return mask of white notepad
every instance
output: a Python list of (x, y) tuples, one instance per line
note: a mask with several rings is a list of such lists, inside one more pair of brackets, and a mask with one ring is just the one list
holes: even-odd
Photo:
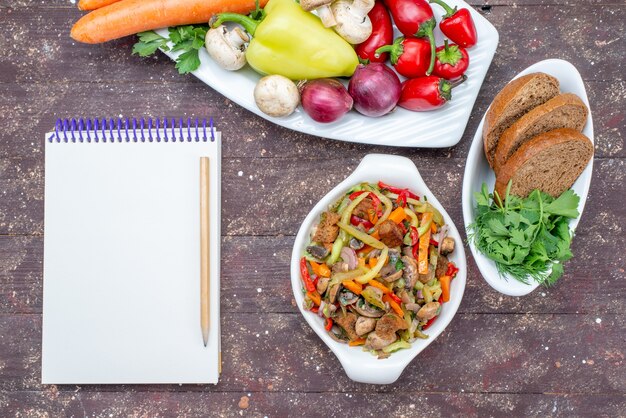
[[(220, 368), (219, 285), (220, 263), (220, 175), (221, 157), (220, 134), (203, 125), (178, 126), (141, 131), (137, 122), (120, 121), (103, 126), (95, 121), (78, 124), (57, 124), (57, 131), (46, 136), (45, 155), (45, 208), (42, 384), (184, 383), (217, 383)], [(210, 157), (210, 326), (208, 347), (204, 346), (200, 323), (200, 159), (203, 155)]]

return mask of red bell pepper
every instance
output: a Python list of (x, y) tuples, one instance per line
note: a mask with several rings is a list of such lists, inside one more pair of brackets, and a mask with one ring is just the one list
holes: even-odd
[(400, 37), (395, 40), (393, 44), (380, 47), (376, 50), (376, 54), (381, 54), (385, 52), (390, 52), (390, 61), (398, 73), (408, 78), (412, 78), (424, 76), (428, 73), (430, 63), (431, 47), (427, 40), (418, 38), (408, 38)]
[(448, 40), (444, 40), (444, 45), (437, 48), (435, 66), (433, 74), (449, 80), (453, 80), (463, 76), (469, 65), (469, 56), (465, 48), (454, 44), (449, 45)]
[(453, 277), (458, 273), (459, 269), (459, 268), (456, 267), (454, 263), (450, 262), (449, 261), (447, 268), (446, 274), (445, 275), (452, 277)]
[(430, 45), (430, 62), (425, 75), (430, 75), (434, 67), (436, 46), (433, 31), (436, 26), (436, 23), (432, 9), (427, 0), (384, 0), (391, 14), (396, 25), (401, 33), (408, 37), (427, 38)]
[(388, 294), (391, 299), (398, 304), (401, 304), (402, 302), (402, 300), (394, 293), (392, 292)]
[(442, 0), (430, 0), (430, 3), (435, 3), (441, 6), (446, 12), (439, 25), (441, 30), (450, 40), (459, 45), (466, 48), (470, 48), (477, 43), (477, 33), (475, 25), (470, 12), (467, 8), (463, 8), (457, 11), (457, 7), (452, 8)]
[(361, 224), (363, 225), (366, 230), (368, 230), (374, 227), (374, 225), (370, 222), (354, 215), (352, 215), (350, 220), (352, 225), (357, 226)]
[(312, 292), (316, 291), (316, 287), (311, 279), (310, 274), (308, 270), (306, 258), (302, 257), (300, 261), (300, 270), (303, 282), (304, 282), (305, 288), (308, 292)]
[(366, 64), (373, 62), (384, 62), (388, 59), (388, 54), (384, 53), (377, 56), (375, 51), (382, 46), (392, 43), (393, 39), (393, 28), (391, 18), (386, 8), (381, 0), (377, 0), (372, 10), (368, 13), (372, 26), (372, 33), (366, 41), (356, 46), (355, 49), (361, 63)]
[(325, 328), (328, 332), (329, 331), (332, 329), (333, 324), (333, 320), (331, 318), (327, 318), (326, 321)]
[(397, 197), (396, 202), (397, 205), (402, 207), (406, 207), (408, 194), (406, 190), (402, 190), (398, 195), (398, 199)]
[(440, 77), (434, 76), (429, 76), (412, 79), (407, 80), (403, 82), (401, 96), (398, 105), (409, 110), (416, 111), (427, 111), (439, 108), (451, 99), (451, 89), (465, 81), (468, 78), (464, 75), (458, 81), (450, 82)]
[(422, 327), (422, 331), (425, 330), (430, 327), (433, 322), (434, 322), (437, 317), (437, 315), (426, 322), (426, 324)]
[(439, 245), (438, 241), (435, 240), (431, 238), (430, 240), (430, 244), (436, 247), (440, 246)]
[(406, 192), (408, 197), (416, 200), (420, 200), (420, 197), (413, 193), (407, 189), (402, 189), (388, 185), (382, 182), (383, 181), (378, 181), (378, 186), (380, 189), (384, 189), (388, 190), (392, 193), (398, 194), (398, 195), (402, 192)]

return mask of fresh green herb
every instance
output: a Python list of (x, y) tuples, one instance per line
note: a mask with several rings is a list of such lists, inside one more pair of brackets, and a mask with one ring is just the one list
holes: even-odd
[[(182, 51), (176, 60), (176, 67), (181, 75), (195, 70), (200, 66), (199, 51), (204, 45), (206, 34), (209, 28), (207, 25), (187, 25), (185, 26), (172, 27), (168, 29), (168, 38), (163, 37), (152, 31), (143, 32), (139, 34), (139, 41), (133, 47), (133, 54), (137, 54), (141, 56), (148, 56), (153, 54), (158, 49), (175, 52)], [(168, 42), (172, 43), (171, 47), (168, 46)]]
[(483, 183), (481, 192), (475, 193), (477, 215), (475, 220), (468, 228), (468, 239), (474, 243), (479, 251), (494, 261), (500, 274), (509, 276), (524, 283), (532, 279), (546, 286), (553, 285), (563, 273), (563, 262), (573, 257), (570, 248), (572, 236), (568, 224), (570, 218), (576, 218), (579, 214), (578, 209), (579, 197), (571, 190), (566, 191), (556, 199), (538, 190), (532, 191), (526, 199), (510, 195), (508, 186), (504, 201), (497, 195), (490, 194), (487, 185)]

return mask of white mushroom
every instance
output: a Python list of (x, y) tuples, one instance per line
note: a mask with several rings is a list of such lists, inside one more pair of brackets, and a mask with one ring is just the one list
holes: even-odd
[(331, 27), (337, 24), (334, 16), (331, 10), (330, 5), (333, 0), (301, 0), (300, 5), (302, 9), (308, 12), (315, 10), (318, 16), (322, 22), (325, 27)]
[(337, 23), (333, 29), (350, 44), (359, 44), (368, 39), (372, 32), (372, 24), (368, 16), (369, 11), (374, 7), (375, 0), (355, 0), (351, 1), (345, 0), (338, 0), (331, 5), (331, 9)]
[(250, 38), (239, 26), (230, 31), (223, 24), (216, 28), (210, 29), (207, 33), (205, 39), (205, 46), (207, 51), (214, 61), (221, 67), (227, 70), (233, 71), (242, 68), (246, 63), (245, 53), (246, 47), (245, 43), (249, 42)]
[(254, 90), (254, 95), (255, 101), (260, 110), (269, 116), (278, 117), (287, 116), (294, 112), (300, 101), (300, 95), (297, 87), (292, 81), (285, 77), (280, 75), (270, 75), (262, 78), (257, 84)]

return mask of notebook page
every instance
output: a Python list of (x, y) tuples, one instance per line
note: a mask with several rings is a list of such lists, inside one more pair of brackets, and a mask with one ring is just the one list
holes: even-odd
[[(44, 307), (42, 361), (42, 383), (217, 383), (218, 375), (219, 316), (220, 174), (220, 137), (214, 142), (171, 142), (59, 143), (46, 141), (44, 267)], [(201, 156), (210, 156), (211, 184), (211, 236), (210, 338), (208, 346), (204, 347), (200, 324), (200, 301), (199, 160)]]

